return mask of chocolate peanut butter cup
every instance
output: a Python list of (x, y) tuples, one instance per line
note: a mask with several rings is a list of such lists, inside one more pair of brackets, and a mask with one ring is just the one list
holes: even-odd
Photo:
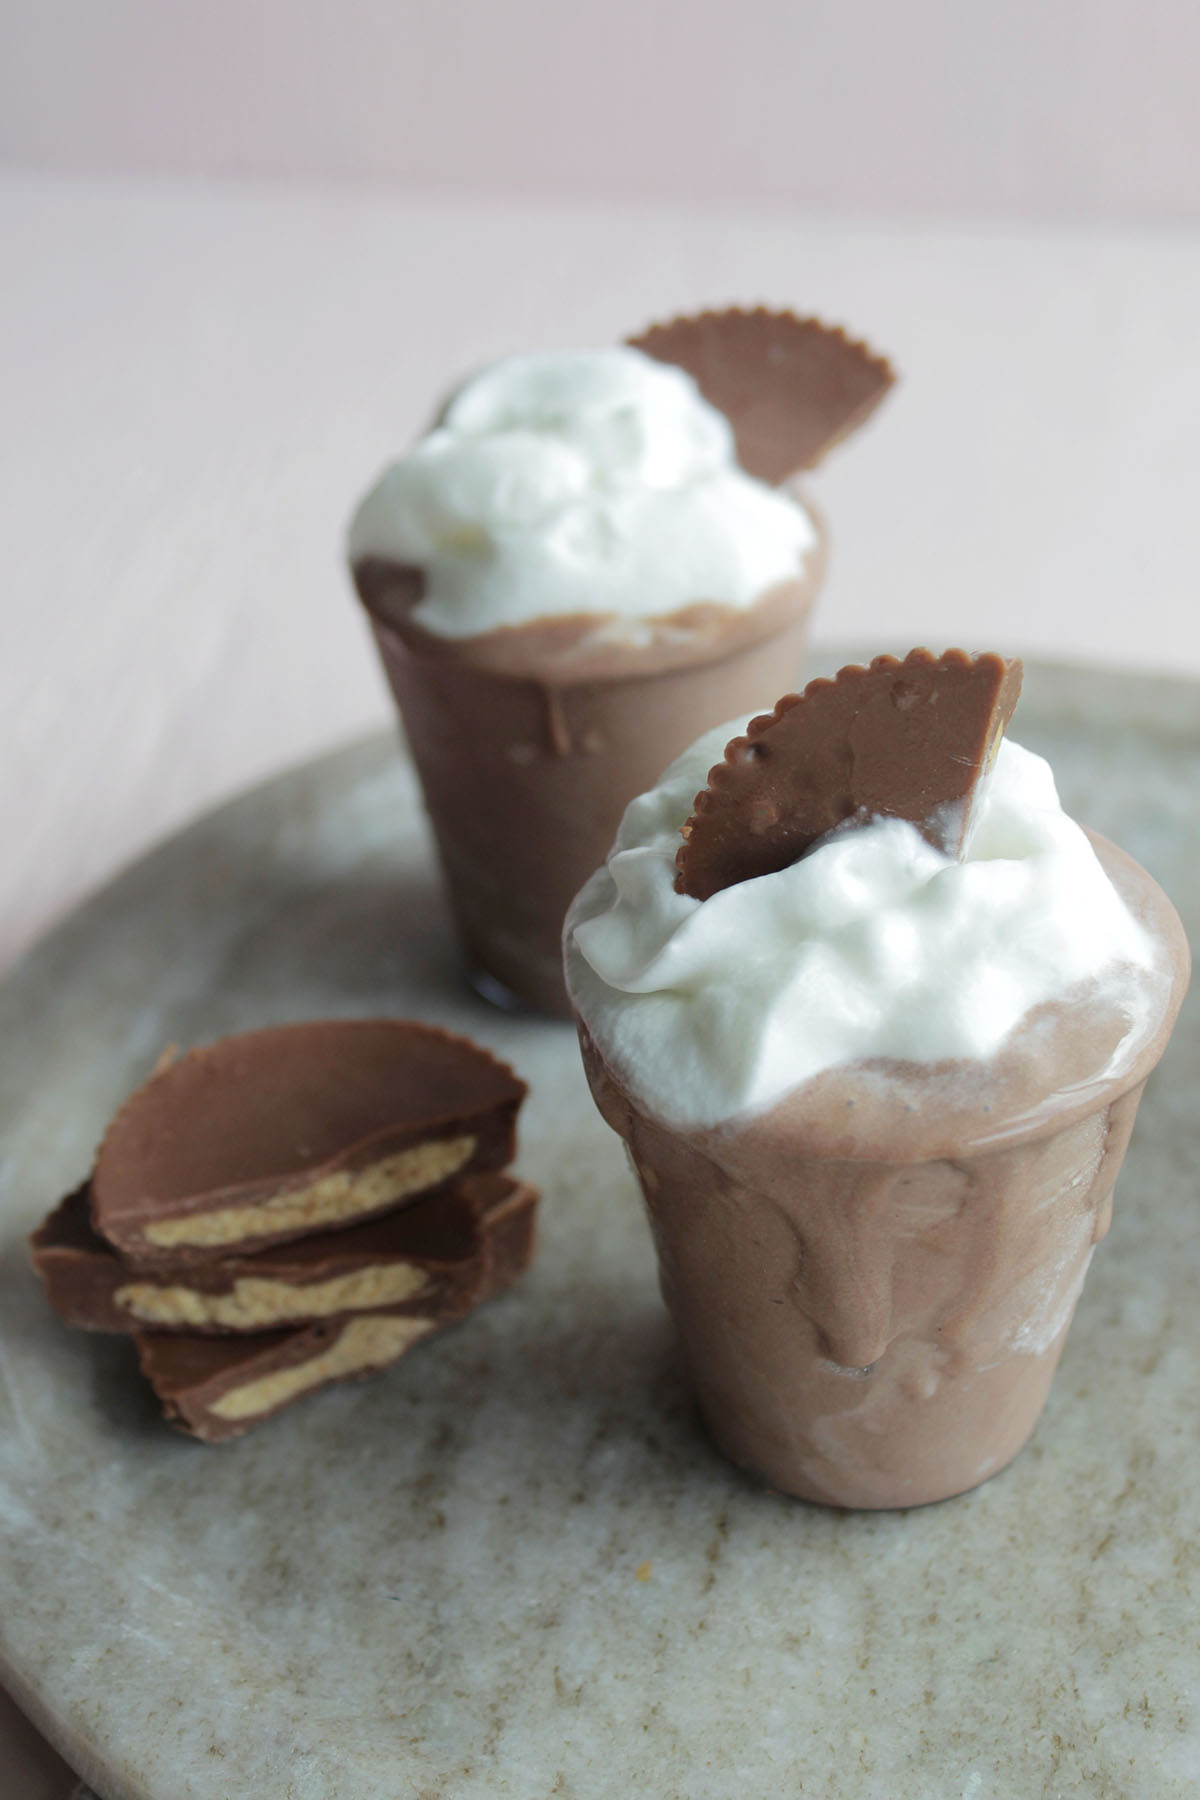
[(750, 310), (737, 308), (676, 317), (627, 340), (631, 346), (660, 361), (680, 367), (693, 377), (705, 398), (728, 418), (734, 432), (740, 464), (748, 473), (774, 485), (818, 463), (831, 448), (866, 421), (897, 379), (890, 363), (844, 332), (815, 318), (760, 307)]
[(252, 1032), (189, 1053), (158, 1072), (121, 1107), (100, 1146), (91, 1182), (91, 1223), (133, 1265), (182, 1267), (353, 1225), (429, 1194), (468, 1174), (504, 1167), (515, 1153), (515, 1118), (526, 1089), (512, 1071), (481, 1047), (436, 1027), (390, 1019), (309, 1022)]
[(903, 660), (880, 655), (867, 667), (847, 665), (833, 679), (814, 679), (801, 694), (784, 696), (771, 713), (752, 719), (744, 736), (733, 739), (696, 800), (677, 859), (676, 891), (703, 900), (731, 885), (788, 867), (831, 830), (856, 820), (889, 817), (911, 821), (935, 847), (958, 854), (969, 826), (971, 805), (980, 780), (990, 766), (1019, 696), (1022, 669), (1019, 661), (952, 650), (939, 657), (917, 648)]

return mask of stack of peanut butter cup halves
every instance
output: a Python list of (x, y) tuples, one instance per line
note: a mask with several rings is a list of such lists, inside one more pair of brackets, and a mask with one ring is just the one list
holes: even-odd
[(252, 1032), (165, 1059), (113, 1118), (88, 1179), (50, 1214), (33, 1238), (34, 1260), (55, 1310), (72, 1326), (132, 1335), (141, 1366), (171, 1422), (206, 1442), (231, 1437), (322, 1385), (378, 1370), (511, 1284), (533, 1256), (537, 1191), (509, 1175), (524, 1084), (487, 1050), (437, 1027), (393, 1020), (314, 1021)]

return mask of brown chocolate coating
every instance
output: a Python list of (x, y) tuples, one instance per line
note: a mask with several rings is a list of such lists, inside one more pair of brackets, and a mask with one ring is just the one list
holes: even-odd
[(515, 1153), (515, 1117), (526, 1090), (512, 1071), (479, 1046), (434, 1026), (391, 1020), (310, 1021), (231, 1037), (190, 1053), (157, 1072), (119, 1110), (101, 1144), (92, 1177), (91, 1202), (94, 1227), (132, 1263), (175, 1267), (229, 1255), (236, 1248), (260, 1249), (382, 1212), (468, 1173), (504, 1167)]
[(990, 654), (973, 657), (954, 649), (939, 657), (919, 648), (902, 660), (880, 655), (866, 668), (850, 664), (832, 680), (816, 679), (800, 694), (784, 696), (771, 713), (752, 719), (745, 735), (732, 741), (698, 797), (677, 858), (676, 890), (702, 900), (731, 885), (789, 867), (830, 830), (848, 821), (882, 816), (909, 820), (937, 847), (957, 855), (964, 837), (977, 784), (992, 760), (1021, 690), (1021, 663)]
[(819, 462), (831, 448), (867, 420), (896, 380), (890, 363), (844, 333), (817, 320), (759, 308), (707, 312), (655, 325), (627, 342), (647, 355), (682, 368), (693, 377), (705, 398), (728, 418), (734, 430), (740, 464), (752, 475), (775, 485)]
[[(52, 1306), (67, 1323), (86, 1329), (130, 1334), (147, 1328), (216, 1334), (270, 1328), (285, 1318), (289, 1324), (372, 1309), (370, 1298), (386, 1285), (412, 1289), (397, 1308), (447, 1320), (472, 1305), (483, 1282), (485, 1242), (493, 1256), (504, 1249), (505, 1205), (524, 1190), (508, 1175), (493, 1173), (467, 1177), (450, 1187), (362, 1225), (296, 1240), (286, 1246), (173, 1268), (132, 1269), (92, 1227), (87, 1183), (63, 1200), (31, 1238), (33, 1262)], [(252, 1323), (256, 1306), (268, 1317), (265, 1325)]]
[[(335, 1382), (369, 1374), (399, 1359), (410, 1348), (467, 1309), (447, 1315), (415, 1314), (390, 1309), (311, 1324), (298, 1329), (228, 1337), (141, 1332), (134, 1339), (141, 1368), (161, 1401), (167, 1418), (180, 1429), (208, 1443), (236, 1436), (304, 1395)], [(481, 1273), (467, 1306), (479, 1305), (511, 1284), (530, 1262), (536, 1243), (536, 1189), (509, 1183), (511, 1190), (482, 1214)]]
[(1181, 922), (1161, 888), (1131, 859), (1098, 837), (1094, 847), (1120, 894), (1160, 948), (1161, 970), (1143, 980), (1145, 1005), (1133, 1027), (1123, 1004), (1096, 982), (1028, 1014), (989, 1062), (925, 1064), (867, 1061), (825, 1071), (767, 1110), (714, 1127), (679, 1129), (656, 1117), (605, 1061), (580, 1018), (585, 1067), (601, 1114), (627, 1143), (640, 1179), (658, 1254), (661, 1283), (709, 1430), (721, 1450), (781, 1490), (824, 1503), (863, 1508), (909, 1506), (948, 1497), (992, 1476), (1019, 1451), (1041, 1412), (1093, 1246), (1108, 1229), (1113, 1191), (1144, 1082), (1163, 1053), (1187, 986), (1191, 959)]
[(801, 663), (811, 604), (824, 573), (824, 533), (796, 581), (782, 584), (746, 610), (702, 604), (650, 623), (647, 642), (610, 641), (596, 619), (547, 621), (464, 640), (438, 638), (415, 625), (409, 615), (420, 593), (419, 574), (377, 561), (363, 561), (354, 572), (417, 765), (459, 935), (470, 963), (536, 1010), (567, 1017), (560, 942), (563, 917), (574, 895), (606, 857), (628, 800), (657, 781), (662, 771), (704, 728), (753, 708)]

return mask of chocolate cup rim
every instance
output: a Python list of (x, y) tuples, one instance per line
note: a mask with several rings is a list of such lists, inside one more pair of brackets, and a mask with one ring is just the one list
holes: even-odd
[[(363, 590), (362, 575), (366, 569), (420, 570), (387, 557), (364, 556), (347, 561), (352, 587), (380, 643), (398, 643), (409, 657), (466, 670), (481, 678), (513, 683), (535, 681), (547, 687), (566, 688), (648, 679), (673, 671), (717, 663), (784, 630), (799, 619), (810, 615), (824, 586), (829, 567), (830, 533), (823, 512), (805, 496), (801, 502), (814, 527), (815, 541), (799, 561), (796, 571), (763, 588), (748, 606), (699, 599), (665, 613), (641, 615), (634, 619), (612, 612), (549, 615), (460, 637), (438, 634), (383, 611)], [(622, 646), (619, 642), (594, 642), (595, 631), (626, 622), (659, 628), (702, 607), (729, 624), (743, 626), (699, 647), (695, 638), (677, 645)], [(593, 643), (575, 654), (505, 657), (504, 646), (527, 642), (537, 631), (568, 629), (574, 624), (587, 627), (580, 637)], [(479, 655), (483, 647), (502, 647), (499, 659)], [(786, 607), (780, 604), (781, 597), (795, 588), (796, 596)], [(614, 662), (628, 661), (628, 667), (612, 668)]]
[[(1036, 1114), (999, 1115), (985, 1136), (945, 1135), (919, 1156), (889, 1155), (884, 1141), (868, 1142), (858, 1155), (823, 1147), (814, 1133), (796, 1134), (794, 1152), (797, 1160), (819, 1160), (913, 1168), (948, 1159), (998, 1154), (1051, 1137), (1112, 1105), (1147, 1081), (1166, 1052), (1191, 979), (1190, 947), (1180, 915), (1158, 881), (1129, 853), (1098, 832), (1083, 826), (1110, 880), (1123, 864), (1152, 887), (1155, 928), (1145, 927), (1161, 948), (1172, 975), (1160, 1012), (1129, 1066), (1116, 1076), (1095, 1075), (1085, 1087), (1052, 1091), (1043, 1096)], [(664, 1117), (626, 1082), (594, 1039), (572, 986), (568, 953), (566, 987), (584, 1055), (585, 1071), (592, 1087), (589, 1057), (594, 1058), (607, 1080), (634, 1113), (661, 1130), (701, 1147), (719, 1163), (721, 1146), (753, 1130), (807, 1085), (802, 1082), (766, 1107), (736, 1114), (715, 1123), (679, 1122)], [(925, 1075), (938, 1066), (905, 1062), (896, 1067), (919, 1070)], [(624, 1137), (597, 1098), (598, 1110), (619, 1136)], [(1020, 1032), (1028, 1014), (1014, 1025), (1009, 1037)], [(564, 929), (564, 946), (570, 930), (570, 919)]]

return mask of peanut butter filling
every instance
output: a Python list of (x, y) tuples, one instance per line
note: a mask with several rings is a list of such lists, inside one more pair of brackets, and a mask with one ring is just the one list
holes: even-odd
[(409, 1346), (433, 1327), (434, 1320), (384, 1315), (350, 1321), (327, 1351), (301, 1364), (266, 1375), (233, 1388), (213, 1401), (207, 1410), (225, 1420), (240, 1420), (258, 1417), (286, 1404), (298, 1395), (329, 1381), (385, 1364), (399, 1357)]
[(158, 1246), (216, 1246), (284, 1232), (315, 1230), (367, 1214), (419, 1193), (459, 1171), (468, 1163), (477, 1145), (474, 1136), (462, 1136), (414, 1145), (356, 1171), (336, 1171), (307, 1186), (276, 1194), (255, 1203), (181, 1217), (149, 1221), (143, 1231), (148, 1241)]
[(325, 1317), (344, 1312), (375, 1310), (402, 1302), (419, 1292), (427, 1284), (424, 1272), (411, 1263), (390, 1263), (355, 1271), (320, 1282), (300, 1285), (256, 1277), (237, 1277), (230, 1292), (213, 1294), (180, 1285), (160, 1285), (149, 1282), (127, 1283), (115, 1292), (115, 1303), (134, 1317), (151, 1324), (189, 1327), (218, 1326), (233, 1330), (250, 1330), (293, 1320)]

